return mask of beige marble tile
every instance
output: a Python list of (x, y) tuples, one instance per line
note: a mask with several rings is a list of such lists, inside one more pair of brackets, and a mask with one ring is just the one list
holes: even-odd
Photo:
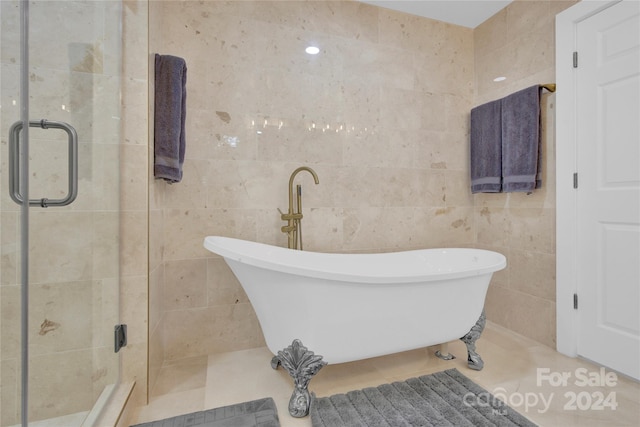
[(483, 245), (508, 247), (511, 231), (511, 220), (506, 209), (485, 206), (481, 208), (475, 207), (475, 215), (477, 231), (477, 242)]
[(522, 292), (497, 286), (490, 286), (485, 303), (487, 318), (499, 324), (551, 347), (555, 347), (555, 302), (544, 299)]
[[(102, 347), (96, 347), (92, 349), (91, 374), (90, 378), (92, 383), (91, 397), (93, 402), (97, 402), (103, 393), (108, 393), (109, 388), (118, 382), (119, 378), (120, 358), (114, 351), (113, 344), (112, 340)], [(109, 335), (113, 340), (113, 327), (114, 323), (110, 323)], [(93, 409), (93, 405), (86, 410)]]
[(445, 192), (442, 199), (446, 206), (473, 206), (473, 199), (470, 188), (470, 176), (468, 171), (452, 170), (442, 171), (445, 179)]
[[(429, 374), (454, 367), (496, 396), (501, 397), (512, 407), (541, 426), (561, 426), (603, 425), (632, 426), (640, 414), (640, 384), (619, 376), (608, 386), (582, 386), (579, 375), (601, 375), (600, 367), (582, 359), (566, 357), (537, 342), (489, 322), (476, 347), (486, 363), (483, 371), (472, 371), (466, 365), (466, 347), (459, 341), (449, 343), (449, 351), (458, 357), (452, 361), (444, 361), (433, 356), (437, 346), (354, 362), (324, 366), (310, 383), (309, 389), (319, 397)], [(190, 404), (197, 410), (223, 406), (264, 397), (273, 397), (277, 405), (280, 421), (283, 426), (311, 426), (309, 418), (295, 419), (289, 416), (287, 407), (293, 384), (287, 373), (281, 368), (275, 371), (270, 366), (271, 352), (263, 347), (253, 349), (210, 355), (206, 367), (200, 367), (200, 358), (177, 361), (166, 378), (167, 384), (172, 382), (176, 388), (187, 384), (192, 377), (202, 378), (206, 374), (206, 385), (201, 389), (199, 379), (195, 382), (191, 391), (181, 390), (154, 397), (148, 406), (139, 407), (136, 422), (154, 420), (187, 412), (185, 402), (186, 396), (197, 396)], [(618, 405), (615, 411), (610, 408), (601, 411), (564, 408), (573, 394), (597, 392), (615, 395)], [(566, 384), (550, 384), (548, 374), (571, 376)], [(174, 374), (183, 370), (188, 373), (183, 378)]]
[[(33, 326), (30, 335), (30, 353), (38, 356), (69, 350), (84, 349), (92, 347), (92, 339), (93, 326), (91, 322), (92, 317), (92, 287), (89, 281), (52, 283), (41, 285), (31, 284), (29, 321)], [(87, 322), (78, 322), (78, 319), (87, 319)]]
[(513, 208), (509, 210), (511, 225), (509, 237), (510, 248), (518, 249), (551, 254), (555, 254), (555, 210), (540, 208)]
[[(430, 230), (426, 229), (430, 218), (429, 209), (392, 207), (384, 208), (372, 208), (363, 209), (345, 209), (343, 223), (343, 249), (350, 251), (360, 251), (399, 250), (404, 247), (417, 245), (413, 242), (425, 242)], [(438, 228), (434, 224), (434, 229)]]
[(451, 151), (452, 157), (460, 156), (464, 170), (467, 169), (469, 156), (468, 149), (470, 126), (470, 111), (473, 105), (473, 96), (466, 94), (449, 94), (445, 99), (445, 109), (447, 125), (447, 131), (452, 141), (456, 141), (458, 144), (452, 144)]
[(93, 222), (91, 213), (77, 213), (57, 211), (36, 211), (31, 216), (31, 256), (40, 261), (33, 264), (30, 272), (31, 280), (36, 283), (81, 280), (90, 278), (92, 267), (92, 261), (90, 248), (92, 244)]
[[(118, 12), (117, 8), (110, 8), (105, 5), (92, 3), (78, 3), (74, 4), (67, 4), (61, 9), (53, 9), (49, 7), (41, 7), (37, 9), (31, 18), (34, 26), (38, 29), (33, 36), (35, 40), (40, 40), (39, 48), (36, 48), (34, 53), (39, 56), (34, 65), (60, 69), (68, 68), (97, 73), (102, 72), (106, 66), (103, 58), (105, 49), (113, 49), (113, 43), (104, 44), (105, 25), (110, 21), (105, 19), (105, 14), (109, 16)], [(47, 44), (43, 43), (51, 37), (59, 39), (61, 43), (57, 45), (66, 47), (57, 55), (51, 55), (51, 52), (46, 50)], [(83, 21), (81, 26), (75, 21)], [(94, 38), (96, 34), (100, 34), (99, 38)], [(120, 48), (116, 44), (116, 49)]]
[[(2, 408), (2, 413), (0, 413), (0, 422), (4, 425), (10, 425), (17, 424), (19, 420), (20, 404), (19, 399), (19, 391), (20, 373), (19, 369), (20, 361), (19, 357), (7, 358), (3, 356), (0, 362), (0, 405)], [(4, 333), (3, 338), (4, 341)]]
[[(146, 79), (146, 75), (148, 68), (145, 63), (144, 67), (140, 66), (139, 69), (144, 71), (145, 78), (122, 77), (122, 86), (121, 127), (121, 140), (126, 144), (138, 145), (146, 147), (149, 139), (149, 135), (148, 126), (141, 126), (140, 123), (147, 123), (148, 114), (149, 90), (148, 83)], [(139, 168), (144, 163), (137, 163)]]
[(556, 281), (556, 268), (555, 255), (512, 249), (508, 255), (508, 261), (510, 265), (509, 274), (509, 281), (511, 289), (516, 290), (551, 301), (555, 301), (556, 297), (556, 291), (555, 287)]
[(196, 389), (159, 396), (151, 398), (148, 405), (139, 407), (132, 414), (133, 424), (158, 420), (184, 414), (205, 410), (204, 401), (205, 387)]
[(164, 251), (164, 237), (163, 233), (164, 227), (164, 212), (160, 209), (154, 209), (149, 211), (148, 218), (149, 223), (148, 250), (148, 269), (150, 273), (162, 265), (162, 259)]
[[(392, 129), (403, 129), (414, 130), (423, 128), (423, 123), (428, 120), (433, 120), (434, 113), (442, 104), (443, 97), (436, 95), (431, 95), (425, 96), (419, 92), (391, 87), (386, 86), (382, 86), (380, 93), (380, 115), (381, 125), (385, 124)], [(432, 121), (424, 124), (424, 128), (435, 130), (445, 130), (445, 124), (442, 120), (435, 123)], [(435, 100), (429, 98), (436, 98)]]
[(475, 67), (473, 56), (473, 45), (471, 32), (466, 28), (445, 24), (445, 43), (440, 45), (436, 44), (437, 50), (424, 56), (418, 56), (418, 65), (416, 71), (418, 86), (429, 92), (434, 92), (458, 95), (459, 94), (470, 97), (473, 95), (473, 79)]
[(206, 167), (206, 196), (204, 200), (209, 208), (241, 209), (240, 213), (249, 209), (261, 208), (270, 205), (276, 207), (275, 200), (286, 200), (287, 194), (288, 173), (292, 172), (294, 168), (289, 172), (276, 165), (265, 162), (243, 161), (232, 162), (224, 160), (210, 160)]
[(428, 224), (426, 229), (427, 235), (423, 241), (427, 242), (430, 247), (436, 246), (441, 247), (452, 247), (463, 246), (473, 243), (474, 216), (472, 207), (458, 206), (460, 207), (433, 208), (429, 209), (428, 216)]
[[(106, 347), (113, 347), (113, 326), (119, 323), (119, 300), (120, 292), (118, 279), (114, 278), (105, 278), (103, 279), (97, 279), (92, 281), (92, 295), (91, 306), (93, 315), (92, 320), (93, 331), (92, 336), (93, 347), (103, 348)], [(80, 303), (76, 300), (76, 304)]]
[(504, 8), (498, 12), (475, 28), (473, 34), (475, 54), (479, 56), (483, 55), (487, 55), (489, 51), (506, 42), (507, 26), (507, 8)]
[[(100, 211), (91, 214), (92, 226), (91, 239), (92, 251), (90, 260), (92, 264), (92, 268), (91, 273), (93, 278), (97, 279), (106, 278), (113, 278), (118, 276), (119, 268), (119, 253), (121, 237), (120, 232), (120, 213), (113, 211)], [(83, 256), (88, 256), (88, 253)]]
[[(330, 208), (311, 208), (306, 216), (302, 227), (303, 233), (303, 250), (326, 252), (338, 252), (342, 250), (343, 234), (343, 218), (342, 209)], [(285, 222), (280, 222), (276, 230), (278, 231), (277, 239), (272, 243), (286, 247), (287, 243), (286, 235), (280, 232), (280, 227)]]
[(119, 191), (119, 206), (123, 210), (128, 211), (135, 210), (137, 211), (146, 210), (148, 206), (148, 189), (139, 183), (147, 181), (149, 170), (145, 167), (141, 167), (147, 164), (148, 151), (147, 147), (139, 144), (122, 144), (119, 148), (120, 158), (120, 186), (117, 186), (118, 191), (121, 185), (124, 191)]
[(183, 176), (180, 185), (168, 185), (164, 188), (165, 208), (188, 206), (194, 208), (207, 208), (207, 178), (211, 166), (207, 160), (199, 160), (185, 159), (183, 167)]
[(381, 37), (380, 42), (392, 45), (409, 50), (424, 51), (435, 54), (441, 46), (445, 43), (446, 24), (439, 21), (428, 19), (422, 19), (416, 16), (386, 9), (378, 9), (379, 19), (379, 24)]
[(93, 404), (92, 381), (92, 350), (73, 350), (62, 352), (38, 355), (31, 358), (30, 369), (30, 375), (32, 382), (29, 389), (30, 393), (30, 419), (35, 421), (55, 417), (62, 413), (72, 413), (89, 410)]
[(164, 260), (175, 260), (210, 256), (208, 252), (203, 246), (204, 238), (209, 235), (219, 235), (232, 236), (249, 240), (255, 240), (255, 211), (248, 209), (169, 209), (165, 210), (164, 242), (172, 242), (165, 247)]
[[(310, 21), (308, 25), (310, 25), (309, 30), (315, 32), (321, 32), (351, 39), (355, 39), (375, 42), (379, 40), (378, 25), (378, 8), (358, 2), (345, 2), (338, 4), (333, 2), (317, 1), (305, 2), (301, 4), (301, 15), (297, 16), (298, 22), (303, 24), (305, 21), (304, 16), (313, 16), (317, 18)], [(281, 2), (281, 8), (290, 9), (289, 2)]]
[(506, 11), (507, 17), (507, 27), (506, 38), (513, 39), (536, 30), (541, 26), (543, 26), (548, 22), (552, 21), (549, 16), (549, 5), (552, 1), (515, 1), (511, 3)]
[(146, 275), (148, 267), (147, 256), (149, 248), (147, 236), (147, 225), (148, 217), (145, 211), (128, 211), (120, 214), (120, 232), (122, 236), (128, 236), (120, 241), (120, 269), (122, 276), (139, 275)]
[(149, 271), (149, 289), (148, 293), (149, 305), (149, 329), (150, 333), (155, 330), (161, 320), (165, 310), (164, 303), (164, 289), (165, 285), (164, 278), (164, 268), (159, 267)]
[(164, 330), (162, 322), (161, 320), (152, 328), (149, 329), (148, 354), (147, 371), (148, 373), (147, 382), (149, 390), (153, 390), (157, 382), (164, 360), (164, 350), (165, 346), (164, 339)]
[[(123, 0), (121, 5), (122, 21), (122, 38), (127, 41), (122, 52), (122, 75), (137, 80), (141, 83), (146, 81), (148, 77), (148, 69), (147, 64), (150, 40), (148, 31), (149, 25), (149, 9), (148, 5), (138, 0)], [(145, 113), (147, 109), (146, 105), (136, 104), (140, 107), (136, 109), (138, 113)], [(137, 99), (139, 101), (148, 97), (146, 96)], [(141, 90), (146, 94), (147, 89), (145, 88)], [(128, 135), (127, 131), (124, 135)], [(126, 98), (130, 100), (133, 98)]]
[(20, 229), (19, 216), (19, 212), (6, 212), (4, 211), (0, 213), (0, 237), (1, 241), (0, 245), (1, 249), (0, 267), (1, 265), (0, 278), (2, 285), (12, 285), (18, 283), (18, 274), (20, 261), (18, 257), (20, 249), (18, 241), (18, 230)]
[(207, 259), (195, 259), (193, 260), (183, 260), (169, 261), (164, 263), (164, 295), (162, 307), (166, 310), (172, 310), (202, 307), (207, 305)]
[(148, 388), (147, 384), (148, 362), (148, 344), (146, 341), (143, 343), (128, 343), (127, 346), (120, 351), (121, 357), (121, 373), (122, 377), (130, 380), (136, 383), (131, 402), (147, 403), (147, 398)]
[(350, 166), (352, 167), (337, 168), (331, 178), (332, 183), (328, 184), (332, 188), (333, 196), (332, 200), (335, 206), (348, 207), (359, 207), (380, 206), (383, 202), (381, 195), (377, 190), (382, 180), (382, 169), (357, 165)]
[(134, 343), (146, 343), (147, 340), (149, 315), (148, 304), (147, 277), (143, 275), (141, 276), (131, 276), (121, 277), (120, 282), (120, 322), (128, 325), (128, 345)]
[(249, 301), (247, 296), (239, 282), (224, 260), (218, 257), (206, 260), (206, 275), (207, 303), (210, 305), (225, 305), (241, 303), (248, 303)]
[(274, 118), (256, 119), (256, 133), (260, 132), (256, 139), (257, 143), (257, 156), (261, 161), (276, 162), (285, 159), (291, 162), (298, 162), (302, 164), (336, 164), (340, 162), (342, 153), (341, 148), (344, 143), (344, 133), (336, 132), (336, 123), (326, 123), (323, 128), (316, 131), (309, 131), (303, 121), (298, 121)]
[(165, 360), (174, 360), (222, 351), (238, 347), (250, 348), (264, 341), (252, 307), (246, 303), (238, 303), (231, 305), (168, 311), (165, 315)]
[(442, 205), (444, 194), (444, 178), (442, 174), (428, 170), (418, 170), (402, 168), (385, 168), (380, 170), (380, 174), (379, 179), (375, 185), (376, 192), (380, 195), (381, 201), (380, 206), (397, 207), (432, 207)]
[[(270, 366), (272, 355), (265, 347), (253, 349), (243, 350), (235, 352), (210, 355), (206, 373), (207, 383), (205, 398), (205, 405), (209, 407), (224, 406), (238, 401), (242, 394), (247, 393), (249, 400), (270, 396), (264, 392), (270, 387), (282, 389), (288, 387), (291, 380), (285, 372), (272, 370)], [(210, 388), (208, 384), (225, 384), (225, 387)], [(246, 367), (254, 366), (252, 374)]]
[[(18, 102), (19, 98), (20, 66), (13, 58), (7, 62), (3, 61), (0, 65), (0, 70), (2, 71), (3, 77), (1, 84), (2, 92), (0, 96), (0, 100), (3, 110), (2, 118), (0, 116), (0, 123), (7, 133), (12, 124), (20, 119), (20, 106)], [(0, 160), (5, 169), (8, 160), (7, 156), (3, 156)], [(3, 146), (8, 146), (8, 141), (4, 139), (2, 141)], [(3, 173), (3, 179), (8, 179), (8, 175)], [(5, 200), (10, 200), (7, 196)], [(3, 54), (4, 52), (4, 43), (3, 45)], [(3, 6), (8, 3), (4, 2)]]
[(154, 397), (205, 387), (207, 378), (206, 377), (208, 356), (200, 356), (192, 358), (182, 359), (178, 361), (164, 363), (159, 372), (158, 380), (155, 385), (151, 390), (151, 396)]

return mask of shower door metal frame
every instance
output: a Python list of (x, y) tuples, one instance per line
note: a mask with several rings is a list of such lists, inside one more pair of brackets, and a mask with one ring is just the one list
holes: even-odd
[[(29, 365), (29, 344), (28, 340), (29, 322), (28, 306), (29, 302), (29, 215), (30, 203), (21, 203), (20, 208), (20, 241), (21, 309), (21, 407), (21, 426), (28, 427)], [(22, 133), (23, 139), (21, 152), (19, 156), (19, 190), (24, 200), (29, 200), (29, 0), (20, 0), (20, 107), (21, 111), (20, 120), (23, 126)]]

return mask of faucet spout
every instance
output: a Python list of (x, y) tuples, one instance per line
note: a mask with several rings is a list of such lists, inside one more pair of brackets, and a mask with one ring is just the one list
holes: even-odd
[(282, 227), (280, 230), (288, 235), (288, 247), (292, 249), (298, 249), (298, 240), (300, 240), (300, 249), (302, 249), (301, 234), (301, 220), (303, 216), (301, 206), (301, 189), (299, 184), (297, 187), (297, 211), (294, 211), (293, 200), (295, 196), (293, 188), (294, 180), (297, 174), (302, 171), (308, 171), (313, 177), (315, 184), (319, 184), (318, 176), (314, 170), (306, 166), (302, 166), (293, 171), (289, 180), (289, 201), (288, 211), (286, 214), (281, 212), (281, 219), (287, 221), (287, 225)]
[(289, 182), (289, 213), (293, 213), (293, 201), (294, 195), (293, 186), (294, 180), (297, 174), (302, 171), (306, 171), (310, 173), (313, 177), (315, 184), (319, 184), (319, 180), (316, 172), (312, 169), (306, 166), (302, 166), (293, 171), (290, 177)]

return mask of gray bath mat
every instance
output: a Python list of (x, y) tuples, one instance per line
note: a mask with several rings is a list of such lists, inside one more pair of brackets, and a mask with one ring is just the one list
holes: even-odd
[(275, 403), (271, 397), (203, 411), (193, 413), (141, 424), (131, 427), (252, 427), (256, 426), (263, 427), (279, 427), (280, 425)]
[(411, 426), (506, 426), (522, 426), (530, 427), (536, 425), (490, 394), (484, 389), (470, 380), (455, 369), (445, 371), (408, 380), (321, 398), (314, 398), (310, 412), (313, 427), (330, 427), (347, 426), (351, 427), (388, 426), (392, 427)]

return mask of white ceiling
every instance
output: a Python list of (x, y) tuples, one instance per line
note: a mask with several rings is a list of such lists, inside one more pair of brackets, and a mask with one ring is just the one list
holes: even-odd
[(382, 7), (420, 16), (438, 20), (470, 28), (474, 28), (489, 18), (509, 4), (513, 0), (360, 0), (363, 2)]

